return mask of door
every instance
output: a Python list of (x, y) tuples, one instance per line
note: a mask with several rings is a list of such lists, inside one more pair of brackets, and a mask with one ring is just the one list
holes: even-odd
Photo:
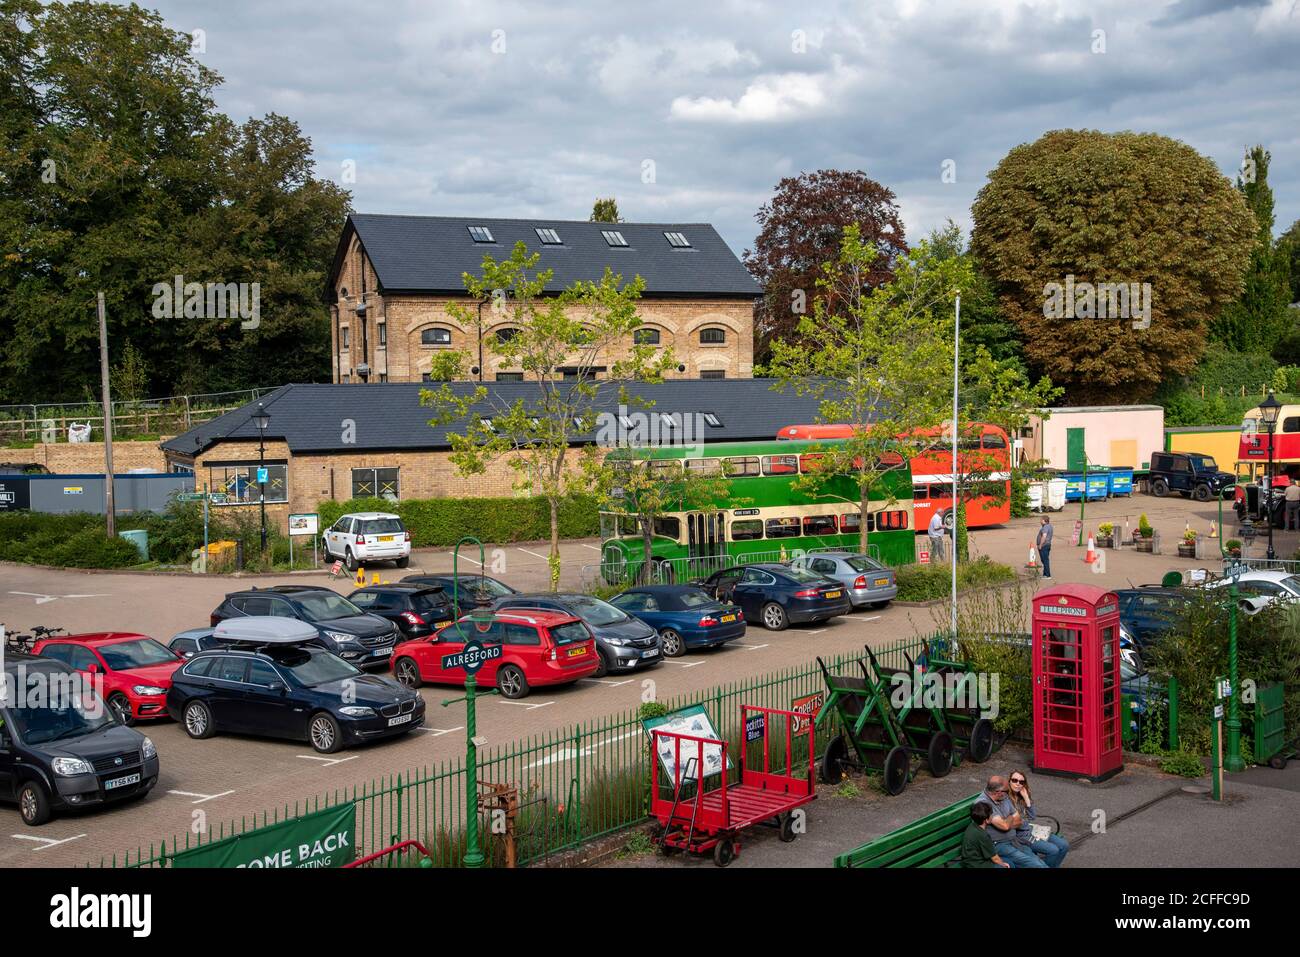
[(209, 708), (219, 730), (228, 731), (242, 731), (250, 728), (250, 723), (245, 716), (245, 685), (249, 659), (241, 656), (222, 656), (214, 662), (204, 679), (208, 692), (202, 699)]
[[(287, 684), (285, 680), (269, 662), (255, 659), (249, 661), (248, 676), (242, 687), (242, 703), (238, 710), (248, 729), (264, 735), (278, 737), (300, 737), (306, 733), (307, 710), (300, 705), (296, 707), (293, 700), (285, 691)], [(272, 686), (277, 684), (281, 687), (275, 690)]]
[(10, 724), (6, 714), (0, 713), (4, 720), (0, 728), (0, 800), (12, 800), (14, 796), (15, 763), (17, 758), (16, 745), (10, 731)]
[(741, 606), (747, 618), (757, 619), (763, 606), (769, 599), (776, 600), (775, 596), (770, 593), (777, 580), (771, 575), (758, 569), (746, 568), (734, 590), (734, 601)]
[(720, 512), (693, 512), (686, 515), (689, 567), (692, 575), (708, 574), (720, 567), (725, 549), (725, 515)]
[(1068, 761), (1061, 769), (1074, 770), (1071, 759), (1077, 759), (1081, 771), (1085, 753), (1084, 716), (1084, 690), (1082, 670), (1082, 631), (1077, 628), (1062, 626), (1043, 626), (1035, 672), (1041, 716), (1041, 738), (1043, 750)]
[(1067, 428), (1066, 432), (1067, 450), (1067, 470), (1073, 472), (1084, 470), (1086, 461), (1085, 440), (1085, 428), (1079, 428)]

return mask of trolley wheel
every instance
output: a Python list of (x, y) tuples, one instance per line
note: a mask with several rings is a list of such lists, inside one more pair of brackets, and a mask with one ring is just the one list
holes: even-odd
[(824, 751), (820, 766), (821, 781), (828, 784), (838, 783), (844, 777), (847, 754), (847, 744), (842, 735), (838, 735), (829, 741)]
[(782, 842), (789, 843), (795, 841), (799, 835), (794, 828), (794, 814), (791, 812), (787, 812), (779, 816), (779, 838)]
[(953, 762), (954, 748), (951, 734), (946, 731), (938, 731), (931, 738), (927, 752), (927, 760), (930, 772), (934, 777), (939, 778), (946, 776), (952, 770)]
[(735, 859), (736, 851), (733, 840), (729, 838), (721, 838), (714, 847), (713, 852), (714, 863), (719, 867), (726, 867)]
[(906, 787), (910, 774), (910, 759), (906, 747), (899, 745), (890, 750), (885, 760), (883, 768), (883, 783), (886, 793), (892, 796), (900, 794)]
[(1269, 766), (1276, 770), (1283, 770), (1287, 763), (1287, 756), (1280, 754), (1272, 756), (1269, 760)]
[(992, 755), (993, 748), (994, 730), (992, 720), (985, 718), (978, 718), (972, 726), (967, 747), (967, 755), (972, 762), (983, 763)]

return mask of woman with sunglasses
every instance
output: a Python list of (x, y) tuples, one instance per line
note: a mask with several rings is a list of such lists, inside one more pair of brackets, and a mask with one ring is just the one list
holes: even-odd
[(1036, 838), (1033, 832), (1037, 813), (1031, 794), (1026, 775), (1023, 771), (1013, 769), (1008, 778), (1009, 796), (1020, 817), (1021, 823), (1018, 829), (1018, 836), (1023, 846), (1037, 854), (1049, 868), (1059, 867), (1070, 849), (1067, 840), (1056, 834), (1049, 834), (1042, 838)]

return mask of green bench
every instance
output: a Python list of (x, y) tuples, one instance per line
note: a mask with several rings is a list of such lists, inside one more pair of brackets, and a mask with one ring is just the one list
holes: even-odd
[(979, 796), (978, 793), (835, 857), (834, 866), (838, 868), (932, 868), (958, 865), (963, 834), (971, 822), (970, 807)]

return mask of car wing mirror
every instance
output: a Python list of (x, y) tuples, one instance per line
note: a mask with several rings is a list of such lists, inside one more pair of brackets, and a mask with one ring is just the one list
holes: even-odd
[(93, 674), (98, 673), (99, 669), (98, 665), (92, 662), (87, 669), (88, 673)]
[(283, 682), (275, 681), (268, 686), (272, 692), (283, 693), (286, 691), (286, 687)]

